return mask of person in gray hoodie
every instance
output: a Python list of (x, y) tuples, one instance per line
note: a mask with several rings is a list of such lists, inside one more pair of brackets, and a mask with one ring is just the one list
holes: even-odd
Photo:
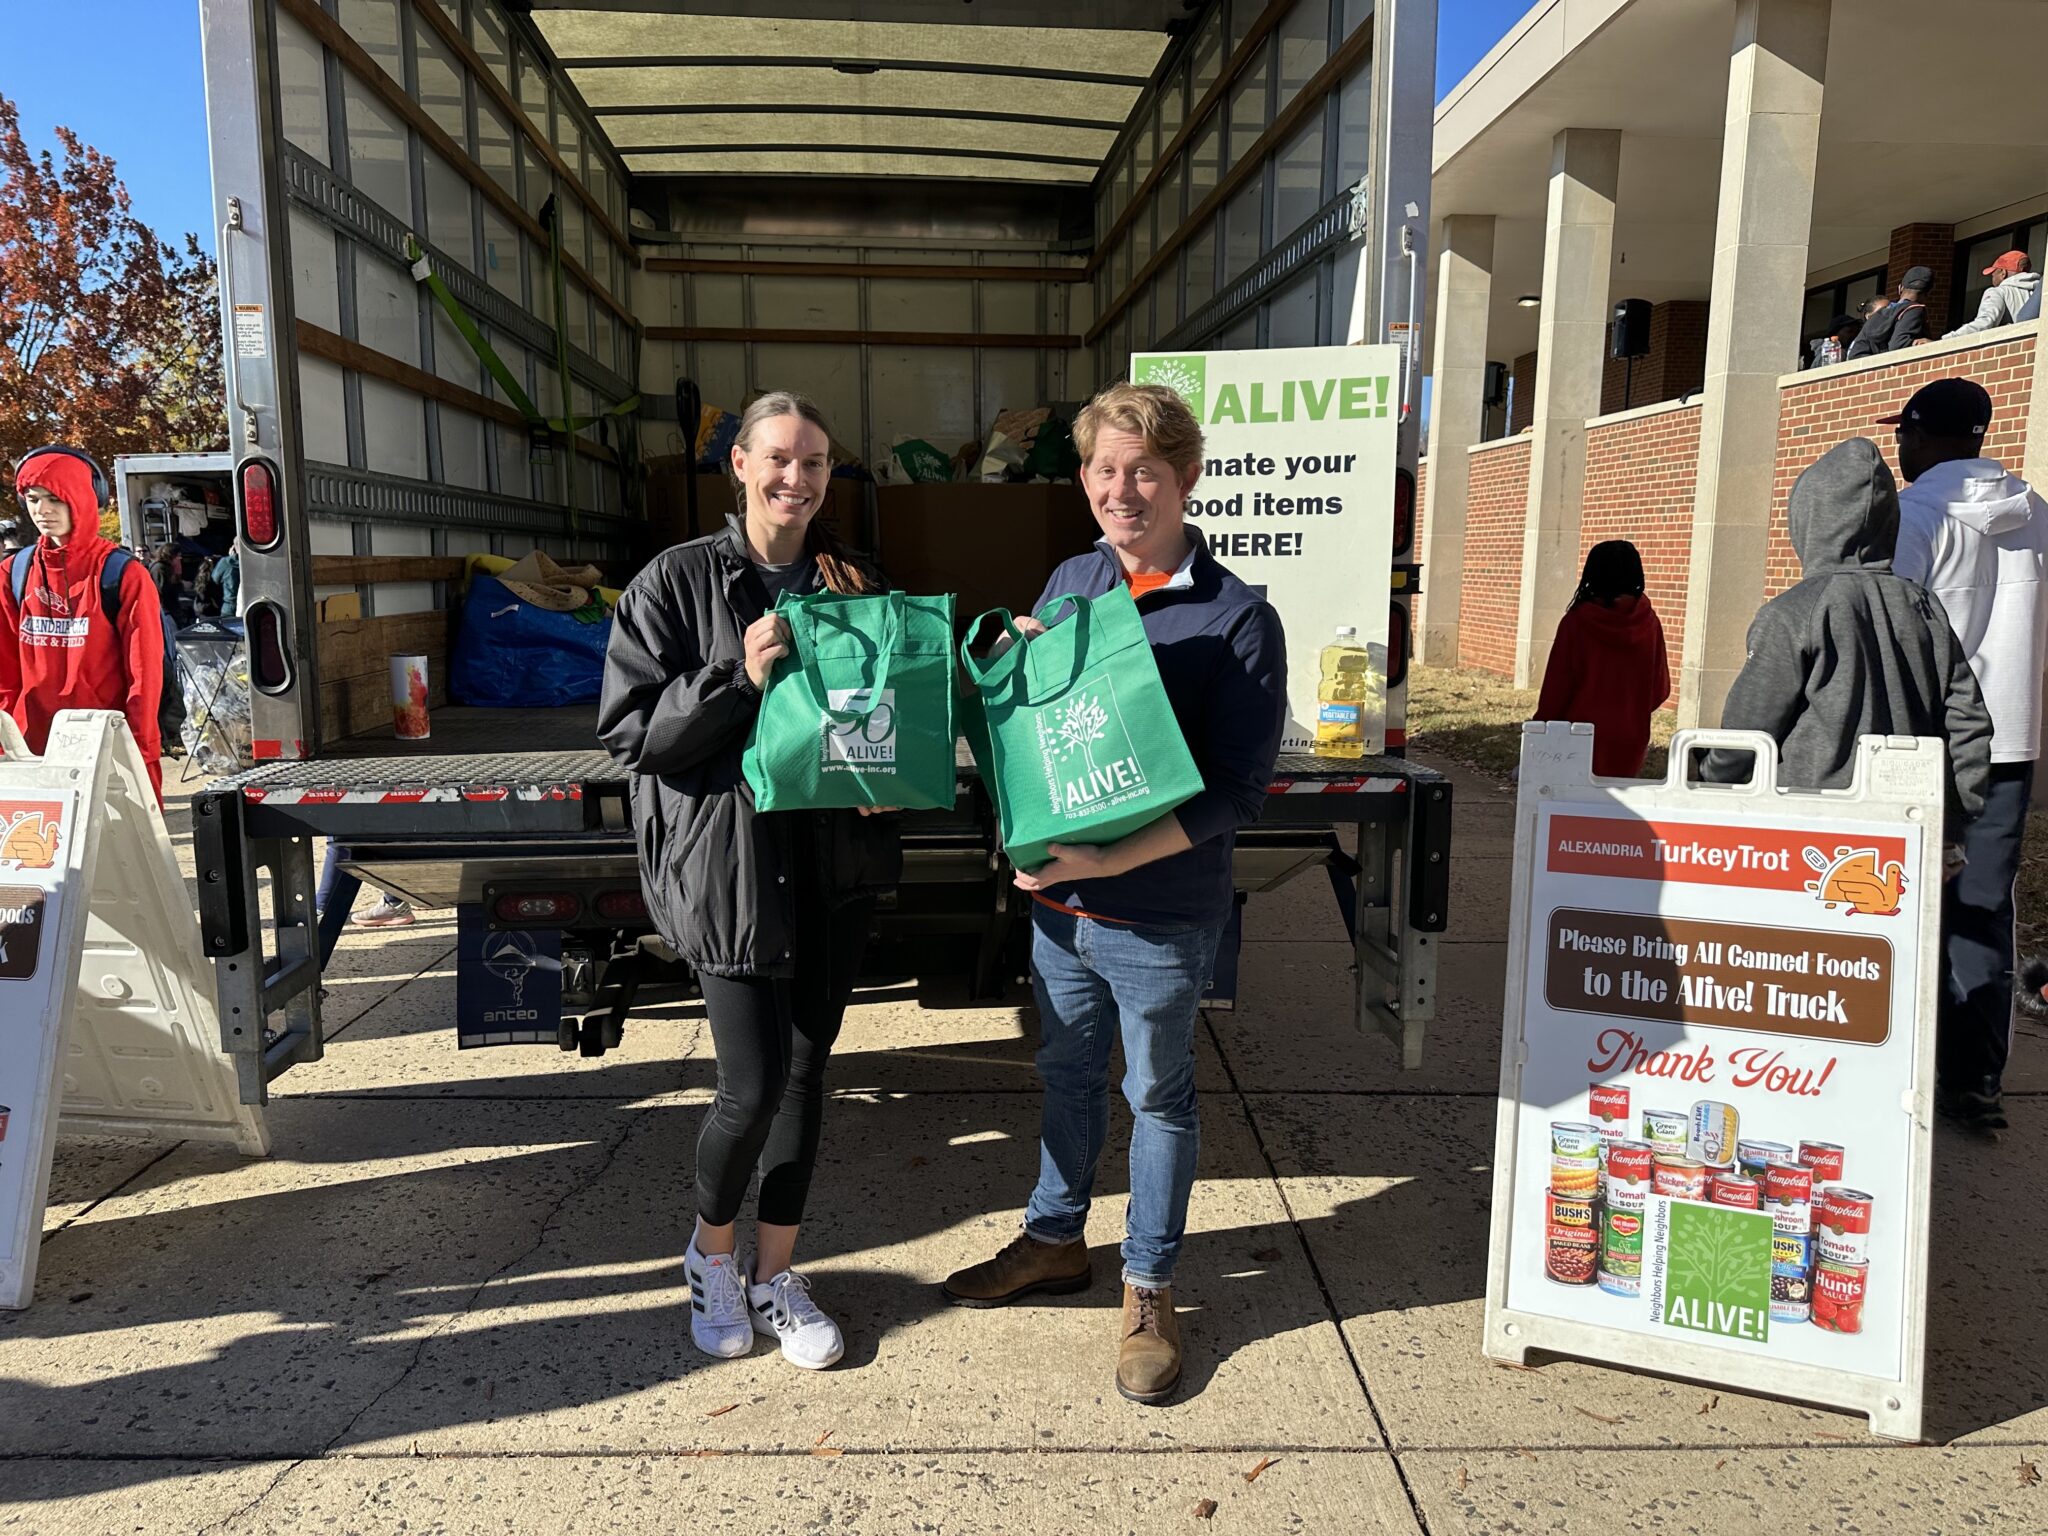
[[(1763, 731), (1779, 744), (1781, 785), (1804, 789), (1848, 788), (1860, 737), (1899, 735), (1944, 739), (1951, 765), (1945, 842), (1960, 843), (1963, 825), (1983, 810), (1992, 723), (1966, 657), (1940, 605), (1925, 589), (1893, 573), (1891, 563), (1900, 524), (1895, 478), (1873, 442), (1860, 437), (1838, 445), (1800, 476), (1789, 497), (1789, 533), (1802, 565), (1802, 579), (1761, 608), (1748, 631), (1746, 661), (1724, 704), (1722, 727)], [(1715, 782), (1745, 782), (1751, 775), (1751, 755), (1722, 749), (1709, 754), (1704, 776)]]
[(2002, 1075), (2010, 1050), (2015, 953), (2015, 887), (2041, 734), (2041, 687), (2048, 664), (2048, 502), (1982, 450), (1994, 410), (1991, 396), (1973, 380), (1951, 377), (1926, 384), (1894, 417), (1901, 470), (1911, 483), (1900, 495), (1901, 524), (1894, 570), (1927, 587), (1947, 613), (1981, 688), (1993, 724), (1986, 808), (1964, 833), (1965, 868), (1945, 892), (1943, 923), (1945, 971), (1937, 1056), (1939, 1103), (1948, 1113), (1981, 1131), (2003, 1129)]
[(1995, 280), (1983, 294), (1977, 317), (1947, 332), (1949, 336), (1977, 333), (2020, 322), (2031, 302), (2037, 305), (2042, 283), (2041, 275), (2032, 270), (2032, 259), (2026, 251), (2014, 250), (2002, 255), (1981, 274)]

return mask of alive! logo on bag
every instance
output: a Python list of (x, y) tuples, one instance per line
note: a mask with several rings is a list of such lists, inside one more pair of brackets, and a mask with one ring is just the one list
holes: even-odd
[(1117, 704), (1113, 683), (1106, 673), (1085, 681), (1060, 702), (1036, 711), (1035, 724), (1053, 814), (1066, 818), (1092, 816), (1127, 804), (1152, 793)]
[[(826, 772), (893, 773), (896, 763), (896, 717), (894, 688), (883, 688), (879, 701), (863, 719), (842, 722), (821, 711), (822, 767)], [(870, 689), (827, 689), (828, 708), (835, 712), (869, 710)]]

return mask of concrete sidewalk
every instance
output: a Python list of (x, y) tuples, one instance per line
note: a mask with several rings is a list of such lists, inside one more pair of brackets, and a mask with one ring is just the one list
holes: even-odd
[(2048, 1491), (2027, 1481), (2048, 1434), (2048, 1235), (2035, 1213), (2048, 1166), (2048, 1051), (2037, 1034), (2021, 1042), (2009, 1138), (1997, 1147), (1946, 1137), (1938, 1144), (1928, 1447), (1885, 1446), (1844, 1415), (1576, 1363), (1506, 1370), (1479, 1356), (1512, 805), (1495, 784), (1459, 776), (1453, 912), (1426, 1067), (1404, 1075), (1389, 1044), (1350, 1029), (1348, 951), (1326, 886), (1306, 880), (1250, 906), (1239, 1012), (1210, 1015), (1198, 1043), (1205, 1146), (1181, 1274), (1189, 1379), (1175, 1404), (1144, 1410), (1112, 1388), (1127, 1116), (1119, 1102), (1091, 1231), (1098, 1281), (1092, 1293), (987, 1313), (943, 1306), (936, 1282), (1009, 1237), (1036, 1167), (1032, 1021), (1016, 1007), (966, 1007), (956, 988), (899, 986), (863, 993), (836, 1054), (825, 1148), (799, 1261), (850, 1338), (847, 1360), (827, 1374), (799, 1373), (769, 1350), (714, 1363), (689, 1347), (681, 1273), (693, 1142), (715, 1069), (700, 1009), (674, 1006), (629, 1024), (625, 1048), (596, 1063), (535, 1047), (458, 1054), (453, 1040), (453, 920), (346, 938), (331, 979), (329, 1055), (276, 1084), (273, 1158), (94, 1139), (60, 1142), (35, 1306), (0, 1318), (0, 1531), (208, 1531), (1235, 1532), (2048, 1531)]

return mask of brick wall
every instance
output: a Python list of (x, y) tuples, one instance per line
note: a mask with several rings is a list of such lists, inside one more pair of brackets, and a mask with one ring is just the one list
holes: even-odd
[(1603, 416), (1679, 398), (1698, 391), (1703, 385), (1709, 305), (1705, 301), (1679, 300), (1656, 304), (1651, 312), (1648, 354), (1637, 359), (1631, 376), (1626, 360), (1609, 359), (1604, 363), (1602, 398)]
[(1971, 377), (1992, 395), (1995, 412), (1984, 453), (2024, 475), (2024, 437), (2030, 401), (2035, 334), (2029, 327), (1989, 333), (1975, 344), (1906, 350), (1879, 361), (1851, 363), (1801, 376), (1782, 389), (1770, 538), (1766, 558), (1766, 595), (1775, 595), (1798, 579), (1798, 562), (1786, 529), (1786, 507), (1791, 486), (1801, 473), (1834, 445), (1857, 435), (1873, 438), (1897, 472), (1893, 428), (1874, 424), (1877, 417), (1894, 413), (1917, 387), (1940, 377)]
[(1939, 338), (1955, 323), (1951, 316), (1955, 244), (1953, 225), (1918, 223), (1901, 226), (1892, 232), (1887, 262), (1886, 292), (1894, 294), (1908, 269), (1916, 265), (1925, 265), (1933, 272), (1933, 285), (1926, 296), (1927, 314), (1926, 335)]
[(1459, 657), (1461, 665), (1513, 675), (1531, 446), (1529, 439), (1518, 439), (1471, 453), (1459, 635)]
[(1509, 418), (1506, 436), (1513, 436), (1532, 425), (1537, 355), (1534, 351), (1516, 357), (1511, 366), (1511, 386)]
[(1647, 592), (1664, 626), (1667, 649), (1675, 673), (1682, 650), (1699, 443), (1701, 408), (1697, 404), (1588, 427), (1586, 484), (1582, 509), (1581, 558), (1597, 541), (1624, 538), (1634, 542), (1644, 558)]

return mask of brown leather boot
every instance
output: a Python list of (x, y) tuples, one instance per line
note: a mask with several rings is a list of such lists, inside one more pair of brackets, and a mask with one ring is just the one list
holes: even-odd
[(1124, 1285), (1121, 1341), (1117, 1372), (1117, 1388), (1121, 1395), (1134, 1402), (1153, 1404), (1165, 1401), (1179, 1384), (1181, 1369), (1181, 1344), (1171, 1287), (1155, 1290)]
[(1085, 1289), (1093, 1278), (1087, 1245), (1081, 1238), (1058, 1245), (1043, 1243), (1021, 1232), (993, 1258), (955, 1272), (943, 1282), (943, 1293), (956, 1304), (982, 1308), (1002, 1306), (1030, 1293), (1068, 1294)]

